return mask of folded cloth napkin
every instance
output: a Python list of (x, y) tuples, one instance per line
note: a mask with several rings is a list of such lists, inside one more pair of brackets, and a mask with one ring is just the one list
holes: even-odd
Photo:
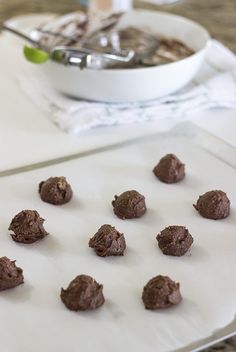
[(191, 83), (182, 90), (175, 94), (165, 97), (143, 103), (114, 104), (91, 102), (79, 100), (74, 100), (64, 96), (52, 88), (46, 78), (38, 70), (33, 68), (29, 65), (28, 71), (17, 77), (20, 85), (22, 89), (27, 95), (39, 108), (44, 110), (52, 121), (63, 130), (69, 133), (77, 134), (85, 130), (100, 126), (107, 126), (157, 120), (168, 117), (179, 119), (187, 118), (190, 113), (199, 110), (218, 107), (236, 108), (236, 56), (227, 48), (217, 41), (212, 40), (208, 48), (206, 57), (200, 71)]

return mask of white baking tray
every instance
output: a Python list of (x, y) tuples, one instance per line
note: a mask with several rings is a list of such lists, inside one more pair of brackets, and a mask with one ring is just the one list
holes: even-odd
[[(54, 165), (48, 166), (48, 162), (32, 165), (27, 173), (25, 168), (9, 170), (0, 174), (0, 190), (2, 202), (0, 225), (1, 254), (17, 260), (17, 264), (24, 269), (25, 284), (15, 289), (0, 293), (1, 324), (1, 344), (5, 351), (39, 351), (46, 350), (51, 352), (78, 351), (117, 351), (121, 349), (143, 351), (198, 351), (219, 340), (234, 334), (235, 326), (234, 318), (236, 310), (234, 268), (236, 264), (235, 249), (236, 243), (235, 230), (236, 216), (235, 212), (236, 198), (235, 182), (236, 150), (218, 139), (190, 124), (185, 124), (165, 134), (154, 135), (113, 146), (71, 156), (68, 162), (62, 158), (49, 161)], [(96, 312), (73, 313), (65, 309), (59, 298), (60, 288), (65, 286), (79, 273), (90, 274), (103, 284), (106, 304)], [(158, 274), (165, 274), (180, 282), (184, 300), (179, 306), (158, 312), (151, 312), (144, 309), (141, 299), (142, 288), (149, 279)], [(12, 241), (7, 230), (11, 218), (22, 209), (36, 209), (46, 219), (45, 228), (52, 234), (42, 241), (33, 245), (19, 245)], [(172, 224), (187, 225), (195, 240), (191, 254), (181, 258), (166, 257), (159, 251), (155, 238), (156, 234), (166, 226)], [(103, 223), (110, 223), (125, 234), (128, 248), (124, 258), (98, 258), (87, 244), (89, 239)], [(224, 189), (231, 200), (232, 210), (230, 218), (220, 221), (213, 221), (201, 218), (192, 206), (200, 194), (212, 189)], [(146, 196), (148, 212), (142, 219), (121, 221), (112, 212), (111, 201), (114, 195), (129, 189), (136, 189)], [(67, 205), (56, 207), (42, 202), (37, 193), (38, 183), (48, 177), (66, 175), (74, 190), (74, 199)], [(152, 168), (166, 152), (175, 152), (186, 164), (187, 177), (183, 182), (173, 185), (161, 184), (152, 173)]]

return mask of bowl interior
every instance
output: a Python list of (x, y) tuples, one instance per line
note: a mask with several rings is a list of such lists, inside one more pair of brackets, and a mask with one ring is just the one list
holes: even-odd
[(146, 31), (149, 33), (156, 34), (162, 36), (179, 40), (186, 44), (195, 51), (199, 51), (205, 47), (207, 42), (209, 39), (209, 35), (207, 31), (200, 25), (188, 19), (183, 17), (162, 12), (139, 10), (136, 10), (126, 13), (121, 20), (118, 27), (120, 28), (124, 28), (128, 26), (132, 26), (137, 27)]

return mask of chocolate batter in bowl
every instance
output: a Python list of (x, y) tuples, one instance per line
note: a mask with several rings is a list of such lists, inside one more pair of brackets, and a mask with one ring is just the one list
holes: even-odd
[[(121, 19), (117, 27), (121, 31), (128, 28), (133, 28), (161, 38), (160, 45), (164, 57), (143, 58), (141, 64), (146, 66), (141, 68), (139, 61), (135, 67), (122, 69), (118, 67), (114, 68), (97, 70), (88, 68), (81, 70), (77, 67), (65, 66), (49, 60), (47, 63), (40, 66), (44, 71), (55, 88), (61, 92), (73, 97), (96, 101), (107, 102), (128, 102), (145, 101), (158, 98), (172, 93), (183, 87), (194, 77), (200, 66), (204, 58), (209, 38), (208, 32), (202, 27), (196, 23), (185, 18), (167, 13), (141, 10), (134, 10), (125, 14)], [(178, 61), (170, 62), (171, 58), (165, 56), (170, 46), (182, 57)], [(183, 43), (184, 47), (180, 44)]]

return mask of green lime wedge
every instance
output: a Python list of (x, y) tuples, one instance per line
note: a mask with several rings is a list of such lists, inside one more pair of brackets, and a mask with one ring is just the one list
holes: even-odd
[(46, 52), (42, 50), (38, 49), (34, 47), (24, 46), (24, 55), (28, 61), (32, 62), (30, 63), (41, 64), (45, 62), (49, 59), (49, 54)]

